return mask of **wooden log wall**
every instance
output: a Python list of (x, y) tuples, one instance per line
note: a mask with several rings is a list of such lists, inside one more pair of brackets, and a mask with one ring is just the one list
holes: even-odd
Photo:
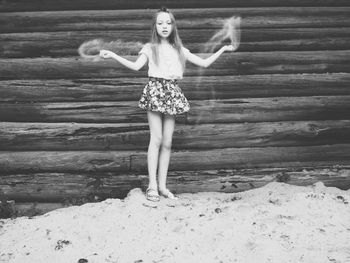
[(350, 189), (350, 3), (342, 0), (318, 0), (290, 1), (264, 0), (174, 1), (170, 3), (161, 0), (135, 1), (114, 0), (88, 1), (19, 0), (15, 1), (1, 1), (0, 7), (0, 194), (16, 202), (18, 208), (26, 214), (36, 214), (67, 205), (101, 200), (110, 197), (123, 197), (131, 188), (147, 186), (147, 170), (146, 157), (149, 135), (146, 114), (136, 106), (146, 80), (147, 68), (135, 73), (111, 61), (94, 62), (82, 59), (77, 55), (77, 47), (86, 40), (101, 38), (107, 41), (120, 40), (122, 52), (131, 60), (136, 60), (139, 45), (148, 41), (152, 14), (162, 4), (173, 9), (184, 45), (199, 56), (206, 57), (205, 44), (220, 29), (227, 18), (239, 15), (242, 19), (241, 45), (235, 53), (226, 53), (208, 69), (200, 69), (188, 63), (185, 78), (179, 83), (191, 104), (191, 110), (187, 115), (178, 116), (169, 171), (169, 187), (177, 192), (217, 191), (232, 192), (247, 190), (275, 180), (304, 186), (318, 181), (344, 189)]

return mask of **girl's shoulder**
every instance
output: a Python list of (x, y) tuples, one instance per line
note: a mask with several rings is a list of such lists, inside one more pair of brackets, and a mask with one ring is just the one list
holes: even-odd
[(189, 52), (191, 51), (187, 48), (183, 46), (181, 48), (183, 52)]
[(139, 54), (143, 53), (147, 55), (148, 57), (152, 51), (151, 46), (152, 44), (148, 42), (149, 43), (145, 43), (139, 53)]
[(191, 51), (185, 47), (183, 46), (181, 47), (183, 54), (184, 52), (184, 54), (187, 59), (188, 54), (192, 52)]
[(144, 44), (142, 48), (143, 49), (151, 49), (152, 44), (149, 42), (148, 42)]

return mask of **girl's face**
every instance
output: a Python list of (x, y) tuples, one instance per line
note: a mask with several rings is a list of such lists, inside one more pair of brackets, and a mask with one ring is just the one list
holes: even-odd
[(162, 12), (158, 14), (156, 21), (156, 27), (158, 35), (162, 38), (166, 39), (171, 34), (173, 27), (170, 15), (168, 14), (170, 13)]

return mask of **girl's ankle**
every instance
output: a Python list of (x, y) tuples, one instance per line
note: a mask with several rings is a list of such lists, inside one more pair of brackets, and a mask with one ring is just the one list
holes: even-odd
[(167, 188), (165, 187), (158, 187), (159, 192), (160, 191), (164, 191), (163, 192), (167, 190)]
[(148, 187), (148, 189), (151, 189), (158, 190), (158, 188), (156, 184), (155, 185), (153, 184), (149, 184)]

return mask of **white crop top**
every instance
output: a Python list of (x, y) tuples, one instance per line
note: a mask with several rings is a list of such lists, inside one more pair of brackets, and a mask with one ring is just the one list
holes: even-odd
[[(183, 67), (182, 67), (178, 52), (174, 47), (169, 44), (159, 44), (159, 62), (157, 66), (154, 60), (151, 47), (151, 43), (146, 43), (138, 54), (145, 54), (148, 59), (148, 76), (151, 77), (161, 78), (168, 79), (182, 79), (183, 75)], [(187, 48), (181, 47), (186, 59), (190, 52)]]

